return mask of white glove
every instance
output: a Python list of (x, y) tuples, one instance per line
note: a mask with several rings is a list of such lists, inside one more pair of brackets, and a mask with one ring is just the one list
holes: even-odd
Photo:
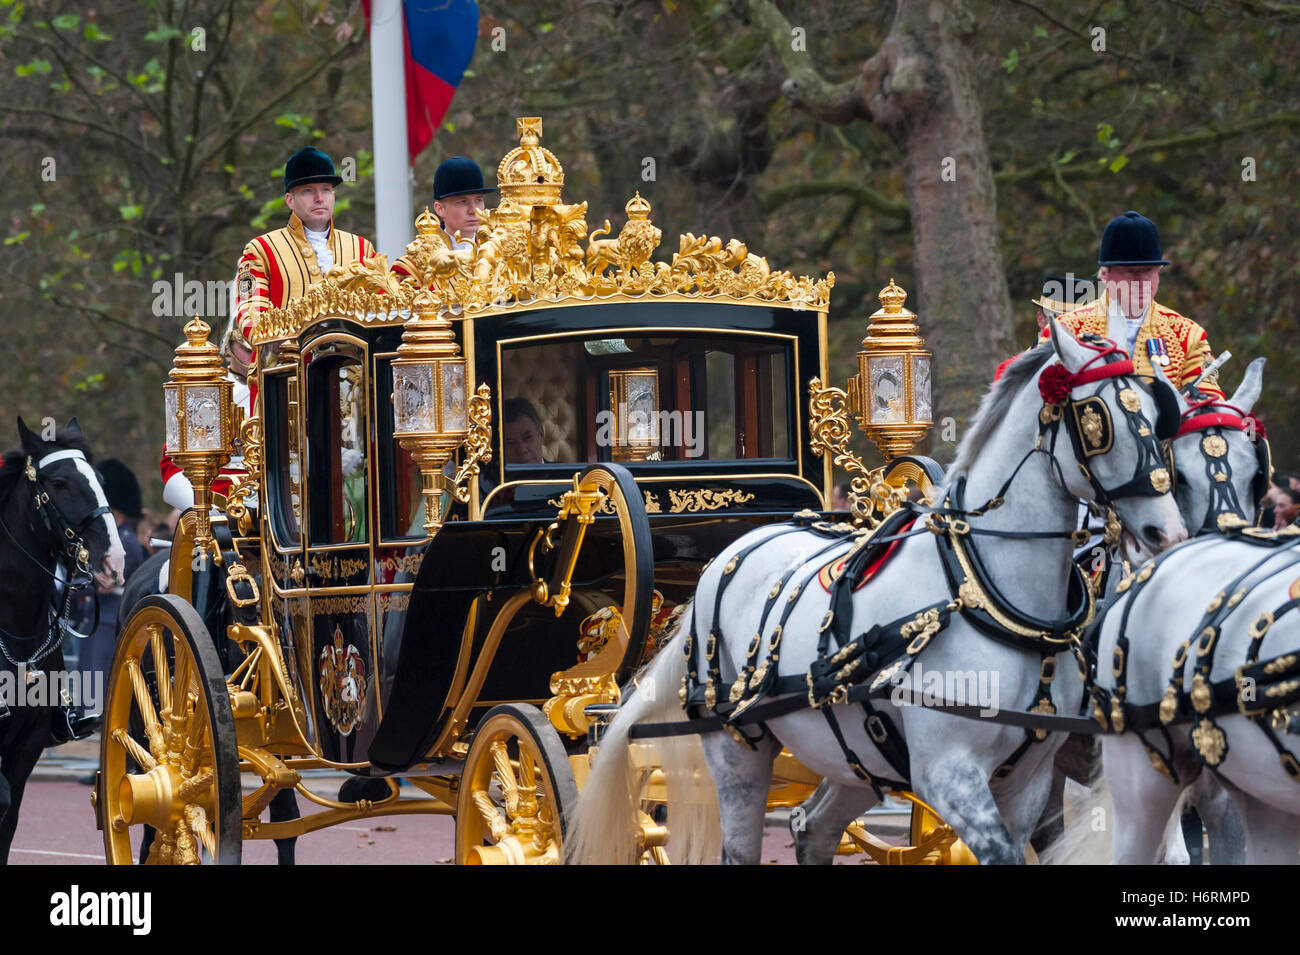
[(192, 485), (183, 472), (178, 472), (168, 479), (164, 486), (163, 493), (163, 500), (170, 506), (184, 511), (194, 506), (195, 500)]
[(351, 475), (360, 469), (364, 464), (364, 456), (362, 452), (358, 450), (345, 447), (341, 449), (341, 461), (342, 471), (345, 476)]

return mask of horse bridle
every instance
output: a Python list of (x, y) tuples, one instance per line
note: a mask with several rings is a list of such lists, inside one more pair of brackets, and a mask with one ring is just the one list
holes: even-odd
[[(20, 544), (0, 516), (0, 527), (19, 551), (49, 577), (58, 581), (58, 565), (65, 569), (66, 577), (62, 607), (52, 604), (49, 613), (49, 629), (39, 649), (25, 661), (15, 659), (1, 638), (28, 639), (0, 628), (0, 653), (10, 664), (31, 669), (56, 649), (68, 628), (66, 622), (71, 606), (71, 592), (83, 586), (76, 583), (77, 578), (90, 579), (89, 551), (84, 542), (84, 534), (94, 521), (112, 510), (106, 503), (92, 508), (89, 514), (76, 524), (71, 523), (51, 497), (40, 477), (40, 471), (59, 461), (72, 459), (86, 461), (84, 454), (76, 449), (64, 449), (47, 454), (35, 462), (28, 455), (23, 473), (31, 487), (37, 512), (49, 534), (56, 539), (50, 550), (56, 558), (56, 571), (49, 570), (44, 563)], [(95, 610), (95, 627), (98, 623), (99, 607), (96, 599)]]
[[(1062, 400), (1053, 402), (1047, 388), (1040, 385), (1046, 403), (1040, 415), (1040, 449), (1043, 436), (1051, 429), (1049, 452), (1064, 486), (1065, 481), (1053, 454), (1058, 426), (1063, 423), (1071, 442), (1080, 471), (1092, 488), (1098, 505), (1107, 508), (1116, 500), (1129, 497), (1160, 496), (1170, 491), (1173, 483), (1171, 461), (1160, 444), (1175, 435), (1179, 420), (1177, 398), (1171, 386), (1159, 381), (1153, 383), (1158, 409), (1156, 422), (1151, 422), (1142, 411), (1140, 398), (1134, 387), (1121, 387), (1120, 379), (1134, 375), (1133, 362), (1113, 343), (1095, 336), (1085, 336), (1081, 342), (1099, 353), (1076, 372), (1055, 375), (1058, 387), (1068, 386), (1070, 393)], [(1137, 446), (1139, 458), (1135, 476), (1118, 487), (1108, 488), (1099, 481), (1087, 464), (1089, 458), (1109, 452), (1114, 443), (1114, 425), (1109, 407), (1100, 395), (1108, 386), (1114, 389), (1116, 402), (1124, 413), (1124, 421)], [(1080, 400), (1072, 397), (1073, 389), (1095, 382), (1103, 382), (1096, 391)]]
[(95, 507), (76, 525), (69, 521), (51, 497), (40, 477), (40, 471), (61, 460), (86, 460), (83, 452), (73, 449), (64, 449), (47, 454), (34, 464), (31, 455), (27, 457), (24, 475), (32, 487), (37, 512), (45, 528), (59, 542), (52, 549), (57, 550), (61, 547), (71, 564), (81, 574), (89, 574), (89, 551), (84, 542), (85, 532), (97, 519), (110, 512), (111, 508), (107, 503)]
[(1262, 499), (1268, 488), (1272, 470), (1269, 444), (1254, 416), (1226, 402), (1210, 399), (1192, 406), (1183, 418), (1174, 439), (1193, 433), (1203, 432), (1200, 445), (1210, 492), (1206, 513), (1196, 534), (1223, 531), (1239, 523), (1245, 510), (1236, 493), (1225, 434), (1225, 429), (1242, 431), (1252, 435), (1256, 453), (1257, 468), (1252, 484), (1253, 507), (1258, 520)]

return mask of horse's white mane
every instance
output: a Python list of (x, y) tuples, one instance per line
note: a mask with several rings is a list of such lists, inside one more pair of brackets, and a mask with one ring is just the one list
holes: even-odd
[(1008, 367), (983, 398), (969, 429), (958, 447), (956, 456), (948, 471), (950, 478), (967, 472), (988, 440), (994, 429), (1005, 417), (1020, 390), (1055, 354), (1050, 342), (1044, 341), (1021, 355)]

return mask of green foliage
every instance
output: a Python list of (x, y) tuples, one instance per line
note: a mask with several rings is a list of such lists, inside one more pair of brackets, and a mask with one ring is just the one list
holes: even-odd
[(145, 42), (158, 44), (165, 43), (172, 39), (178, 39), (187, 36), (184, 32), (172, 25), (167, 24), (159, 27), (145, 34), (143, 38)]
[(48, 60), (41, 58), (35, 58), (27, 63), (15, 67), (15, 72), (18, 77), (26, 77), (36, 75), (47, 75), (51, 72), (52, 64)]
[[(0, 0), (0, 57), (17, 76), (0, 105), (0, 134), (21, 144), (0, 152), (0, 199), (12, 215), (0, 258), (0, 333), (23, 360), (0, 382), (0, 410), (30, 405), (82, 417), (92, 439), (129, 460), (157, 501), (156, 451), (162, 432), (160, 386), (180, 336), (178, 322), (151, 316), (149, 285), (159, 278), (229, 279), (245, 242), (286, 219), (280, 180), (284, 158), (308, 140), (356, 161), (357, 182), (339, 188), (337, 225), (369, 236), (373, 230), (370, 75), (363, 17), (352, 0), (315, 0), (309, 5), (235, 0), (228, 45), (225, 3), (196, 0), (182, 18), (154, 0), (96, 0), (36, 24), (22, 0)], [(1300, 101), (1300, 35), (1294, 19), (1263, 4), (1107, 4), (1094, 19), (1107, 27), (1107, 54), (1092, 52), (1086, 12), (1062, 3), (1040, 5), (1072, 33), (1028, 5), (966, 0), (978, 31), (963, 40), (997, 185), (999, 237), (1022, 342), (1033, 340), (1033, 296), (1044, 273), (1093, 274), (1100, 229), (1111, 216), (1133, 207), (1156, 219), (1172, 265), (1162, 277), (1159, 299), (1205, 325), (1215, 350), (1233, 349), (1224, 384), (1235, 384), (1250, 357), (1269, 356), (1260, 412), (1271, 430), (1279, 468), (1297, 469), (1300, 429), (1289, 412), (1300, 400), (1300, 275), (1288, 250), (1300, 227), (1300, 182), (1292, 174), (1300, 130), (1285, 124), (1188, 144), (1185, 137), (1273, 115)], [(517, 114), (544, 117), (544, 142), (564, 163), (566, 201), (589, 201), (589, 227), (610, 219), (616, 235), (634, 188), (651, 201), (664, 238), (655, 256), (670, 259), (681, 232), (739, 238), (776, 268), (838, 277), (831, 301), (832, 380), (848, 376), (875, 294), (891, 275), (916, 295), (912, 223), (863, 201), (867, 190), (893, 204), (907, 197), (901, 148), (864, 118), (838, 127), (816, 119), (780, 94), (784, 70), (766, 37), (732, 4), (632, 0), (617, 6), (539, 0), (482, 11), (511, 37), (508, 56), (490, 52), (485, 34), (438, 136), (414, 164), (416, 210), (431, 201), (432, 171), (450, 154), (475, 156), (489, 176), (513, 140)], [(830, 83), (853, 81), (893, 28), (895, 5), (829, 0), (786, 14), (807, 32), (808, 62)], [(205, 57), (190, 55), (185, 37), (197, 25), (208, 32)], [(57, 182), (39, 180), (40, 156), (58, 159)], [(49, 50), (76, 43), (69, 75)], [(333, 31), (346, 22), (357, 41), (344, 52)], [(1257, 182), (1242, 182), (1240, 159), (1257, 161)], [(645, 156), (656, 159), (656, 180), (640, 179)], [(60, 335), (29, 317), (54, 313)], [(972, 297), (989, 278), (972, 276)]]

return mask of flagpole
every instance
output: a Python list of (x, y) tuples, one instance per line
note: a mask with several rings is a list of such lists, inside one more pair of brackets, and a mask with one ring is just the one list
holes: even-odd
[(401, 0), (371, 0), (370, 43), (372, 80), (372, 113), (375, 180), (376, 248), (392, 261), (401, 255), (412, 237), (413, 221), (411, 198), (405, 94), (405, 45)]

